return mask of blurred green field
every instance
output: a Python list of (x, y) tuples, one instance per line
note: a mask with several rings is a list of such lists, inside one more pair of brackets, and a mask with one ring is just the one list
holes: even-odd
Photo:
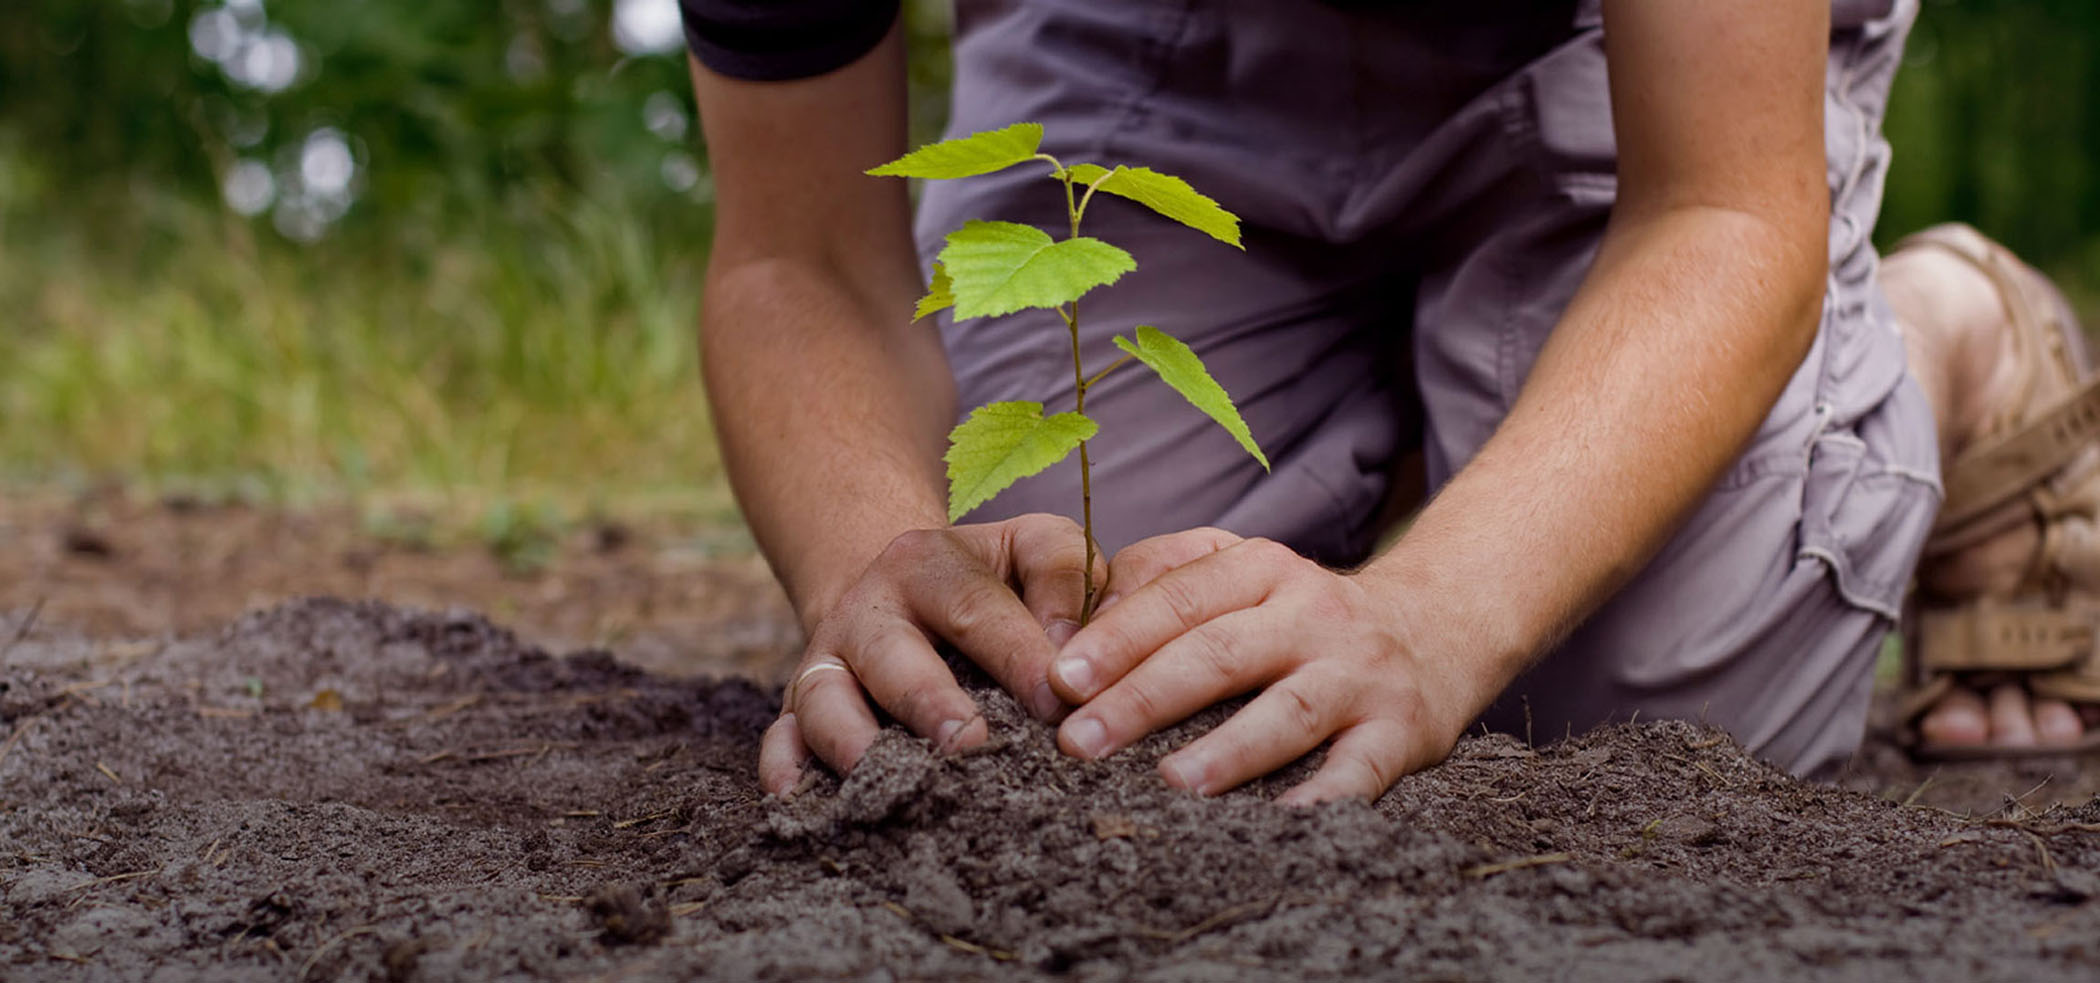
[(667, 250), (627, 201), (571, 195), (528, 217), (497, 220), (483, 237), (462, 235), (376, 249), (356, 239), (289, 247), (271, 232), (205, 203), (150, 192), (138, 202), (151, 213), (112, 216), (90, 229), (50, 222), (35, 172), (0, 159), (0, 307), (25, 328), (0, 333), (0, 468), (16, 483), (98, 484), (118, 479), (152, 491), (297, 502), (334, 497), (409, 497), (476, 508), (502, 498), (544, 499), (567, 509), (647, 504), (723, 509), (692, 337), (700, 257)]
[[(0, 481), (17, 488), (69, 490), (118, 483), (137, 491), (290, 503), (412, 504), (471, 518), (526, 503), (549, 512), (734, 516), (711, 439), (693, 336), (711, 197), (674, 35), (664, 35), (665, 0), (366, 0), (350, 5), (281, 0), (18, 0), (0, 7)], [(1952, 217), (1976, 222), (2054, 273), (2089, 312), (2100, 312), (2100, 9), (2067, 0), (1928, 2), (1888, 123), (1897, 152), (1881, 239)], [(912, 4), (916, 127), (923, 137), (939, 126), (946, 75), (943, 5)]]

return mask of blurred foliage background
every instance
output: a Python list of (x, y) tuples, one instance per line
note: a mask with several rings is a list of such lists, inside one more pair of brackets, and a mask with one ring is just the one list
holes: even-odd
[[(661, 509), (727, 514), (691, 338), (712, 193), (692, 114), (675, 0), (12, 0), (0, 5), (0, 481), (65, 488), (116, 481), (151, 490), (284, 501), (413, 499), (476, 510), (529, 500), (552, 510)], [(2060, 278), (2091, 311), (2100, 290), (2100, 8), (2081, 0), (1928, 0), (1887, 124), (1897, 152), (1881, 239), (1953, 217), (1975, 222)], [(916, 127), (923, 138), (938, 130), (947, 80), (944, 3), (910, 3)]]
[(1955, 218), (1973, 223), (2055, 277), (2081, 308), (2088, 328), (2100, 327), (2100, 6), (2085, 0), (1926, 0), (1893, 92), (1886, 132), (1895, 153), (1877, 239), (1885, 245), (1916, 229)]

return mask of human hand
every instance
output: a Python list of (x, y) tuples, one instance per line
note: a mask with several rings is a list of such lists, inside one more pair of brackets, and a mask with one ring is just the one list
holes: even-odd
[(1204, 795), (1215, 794), (1286, 765), (1330, 738), (1334, 740), (1319, 771), (1278, 799), (1289, 805), (1343, 798), (1374, 799), (1402, 775), (1441, 761), (1498, 689), (1482, 672), (1426, 658), (1409, 637), (1406, 598), (1396, 585), (1325, 569), (1274, 541), (1242, 538), (1213, 528), (1151, 538), (1122, 550), (1111, 562), (1113, 592), (1093, 620), (1059, 652), (1051, 677), (1059, 696), (1081, 706), (1060, 726), (1059, 743), (1066, 752), (1088, 759), (1103, 757), (1218, 701), (1258, 688), (1264, 691), (1219, 727), (1161, 760), (1160, 770), (1170, 784)]
[[(1051, 720), (1065, 708), (1047, 682), (1047, 671), (1058, 644), (1077, 630), (1085, 549), (1080, 526), (1060, 516), (1034, 514), (994, 523), (908, 532), (894, 539), (816, 626), (785, 696), (782, 713), (762, 739), (759, 763), (760, 784), (770, 794), (786, 796), (795, 789), (812, 753), (841, 774), (848, 772), (877, 737), (879, 727), (867, 700), (871, 698), (914, 733), (933, 740), (944, 752), (975, 746), (988, 738), (987, 722), (933, 647), (944, 640), (981, 667), (1040, 719)], [(1097, 557), (1096, 581), (1106, 573)]]

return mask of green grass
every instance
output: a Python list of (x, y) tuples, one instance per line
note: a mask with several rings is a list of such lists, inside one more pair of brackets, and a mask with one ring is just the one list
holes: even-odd
[(314, 246), (298, 247), (209, 203), (121, 187), (108, 201), (51, 202), (33, 170), (0, 155), (0, 479), (40, 487), (120, 483), (149, 492), (241, 497), (276, 504), (409, 502), (469, 519), (519, 503), (560, 514), (664, 512), (731, 516), (697, 370), (694, 328), (705, 225), (673, 246), (651, 232), (665, 224), (612, 200), (548, 193), (491, 209), (487, 226), (444, 234), (421, 232), (413, 221), (390, 223), (385, 238), (356, 227)]

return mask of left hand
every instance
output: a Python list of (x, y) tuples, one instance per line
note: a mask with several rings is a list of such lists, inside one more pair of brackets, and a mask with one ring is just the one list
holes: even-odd
[(1241, 538), (1218, 529), (1198, 529), (1148, 539), (1124, 549), (1111, 562), (1112, 593), (1092, 622), (1063, 646), (1050, 675), (1060, 698), (1081, 705), (1059, 728), (1060, 747), (1081, 758), (1099, 759), (1223, 699), (1259, 688), (1264, 691), (1223, 724), (1160, 761), (1169, 784), (1211, 796), (1283, 766), (1330, 739), (1334, 740), (1319, 771), (1278, 799), (1293, 805), (1343, 798), (1373, 800), (1402, 775), (1440, 762), (1495, 693), (1484, 672), (1430, 659), (1409, 638), (1405, 604), (1394, 586), (1326, 569), (1271, 540)]

